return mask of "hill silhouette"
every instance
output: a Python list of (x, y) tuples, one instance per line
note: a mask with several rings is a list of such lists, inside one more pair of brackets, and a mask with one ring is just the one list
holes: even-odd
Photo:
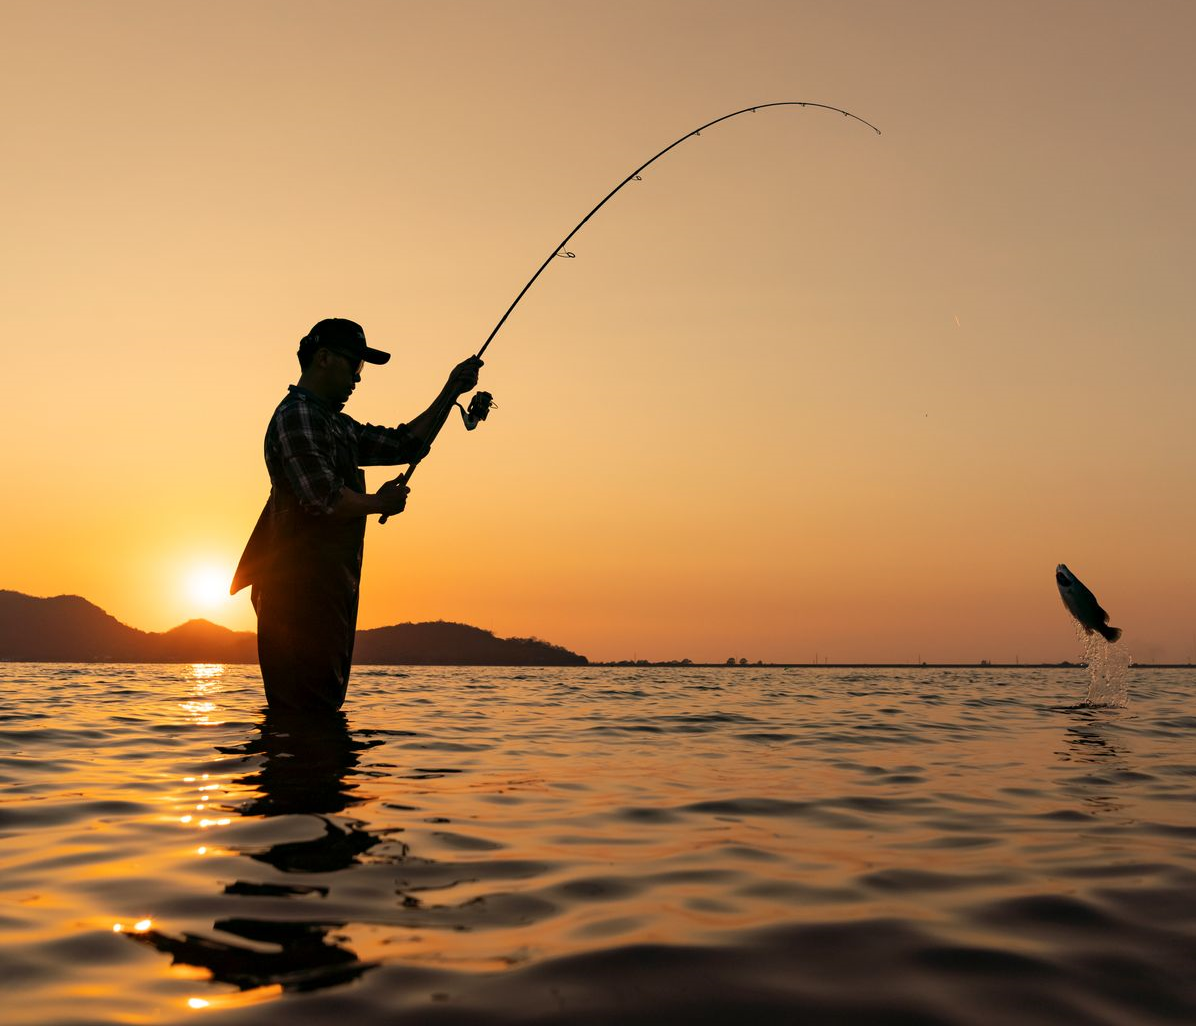
[[(256, 663), (256, 634), (234, 631), (198, 618), (163, 633), (145, 632), (124, 624), (78, 595), (40, 598), (0, 589), (0, 661), (55, 662), (195, 662)], [(536, 638), (499, 638), (489, 631), (463, 624), (437, 621), (394, 625), (357, 632), (354, 661), (359, 664), (406, 665), (500, 665), (519, 666), (586, 665), (586, 657)]]
[(473, 626), (443, 621), (407, 623), (357, 632), (353, 661), (363, 664), (462, 665), (586, 665), (587, 659), (562, 647), (534, 638), (499, 638), (490, 632)]

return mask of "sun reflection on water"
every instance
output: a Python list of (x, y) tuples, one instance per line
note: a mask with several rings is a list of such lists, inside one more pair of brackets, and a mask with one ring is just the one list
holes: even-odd
[(223, 1010), (244, 1007), (275, 999), (283, 993), (283, 987), (277, 983), (240, 991), (221, 994), (207, 998), (195, 996), (189, 997), (185, 1003), (188, 1008), (196, 1010)]
[[(223, 826), (231, 824), (231, 817), (210, 815), (198, 817), (194, 813), (208, 813), (210, 804), (219, 798), (218, 792), (224, 791), (227, 782), (211, 781), (211, 775), (205, 772), (200, 776), (187, 776), (182, 778), (182, 783), (196, 785), (191, 790), (198, 793), (201, 802), (192, 806), (188, 803), (195, 800), (195, 796), (191, 794), (185, 795), (180, 802), (176, 799), (176, 811), (181, 807), (189, 810), (177, 816), (177, 822), (188, 826), (193, 825), (203, 830), (214, 826)], [(197, 849), (200, 854), (204, 854), (207, 849), (203, 845)]]
[[(148, 917), (138, 921), (132, 925), (131, 930), (136, 933), (144, 933), (149, 931), (153, 926), (153, 921)], [(123, 923), (117, 922), (112, 927), (113, 932), (118, 933), (124, 932), (126, 928)]]
[(213, 699), (225, 689), (222, 679), (225, 673), (225, 665), (217, 663), (196, 663), (190, 665), (189, 682), (192, 688), (192, 694), (184, 700), (179, 702), (179, 706), (193, 723), (205, 725), (218, 725), (222, 720), (212, 718), (212, 714), (218, 709), (218, 703)]

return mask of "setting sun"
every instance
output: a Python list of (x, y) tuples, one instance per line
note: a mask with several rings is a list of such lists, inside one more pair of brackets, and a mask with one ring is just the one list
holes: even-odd
[(192, 568), (188, 573), (185, 580), (185, 592), (189, 601), (206, 610), (216, 609), (230, 601), (230, 596), (228, 590), (230, 575), (227, 571), (212, 565), (200, 565)]

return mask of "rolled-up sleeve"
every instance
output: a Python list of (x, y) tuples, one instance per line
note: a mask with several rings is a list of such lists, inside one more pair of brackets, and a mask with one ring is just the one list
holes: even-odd
[(428, 446), (411, 432), (404, 423), (394, 428), (359, 423), (348, 418), (355, 439), (358, 465), (363, 466), (379, 466), (409, 463), (422, 458), (428, 452)]
[(308, 403), (296, 403), (280, 411), (276, 425), (278, 452), (281, 468), (287, 483), (304, 510), (312, 515), (331, 514), (344, 482), (336, 472), (333, 459), (334, 447), (327, 421), (319, 415), (314, 415)]

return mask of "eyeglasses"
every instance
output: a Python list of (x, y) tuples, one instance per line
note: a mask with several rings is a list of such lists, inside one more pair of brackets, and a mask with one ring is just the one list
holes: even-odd
[(332, 352), (346, 360), (353, 369), (355, 376), (360, 376), (364, 366), (364, 360), (356, 355), (340, 349), (328, 348)]

